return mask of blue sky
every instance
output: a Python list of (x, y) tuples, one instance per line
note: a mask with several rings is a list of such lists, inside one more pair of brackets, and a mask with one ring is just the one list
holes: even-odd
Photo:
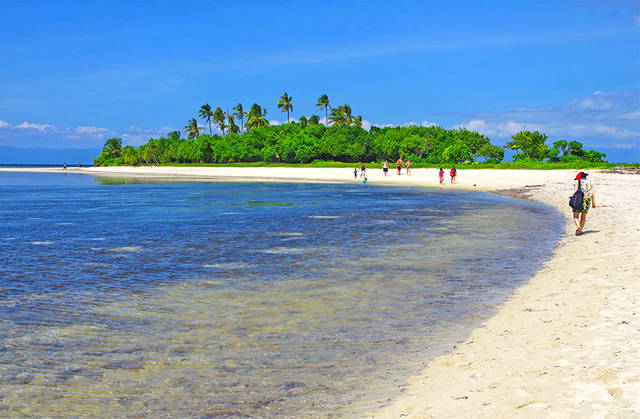
[(448, 128), (463, 126), (485, 133), (497, 144), (504, 144), (509, 136), (522, 129), (541, 130), (553, 140), (575, 139), (609, 154), (609, 160), (640, 161), (640, 1), (575, 2), (465, 1), (241, 2), (92, 2), (0, 1), (0, 51), (4, 63), (0, 68), (0, 145), (22, 147), (99, 148), (108, 136), (121, 136), (125, 143), (137, 145), (175, 129), (182, 129), (204, 103), (229, 109), (241, 101), (247, 109), (254, 101), (268, 109), (267, 119), (280, 123), (286, 118), (276, 109), (276, 101), (285, 91), (294, 98), (293, 118), (314, 113), (316, 99), (325, 92), (333, 105), (347, 103), (370, 125), (435, 124)]

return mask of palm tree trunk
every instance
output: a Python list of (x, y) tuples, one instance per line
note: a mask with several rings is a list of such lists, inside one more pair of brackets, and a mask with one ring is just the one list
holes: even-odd
[(328, 126), (328, 106), (325, 105), (325, 125)]
[(212, 136), (212, 132), (211, 123), (210, 119), (208, 120), (210, 132), (210, 136)]

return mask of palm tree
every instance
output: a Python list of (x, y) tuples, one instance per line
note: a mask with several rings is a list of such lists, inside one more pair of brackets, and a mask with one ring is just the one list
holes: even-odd
[(362, 121), (362, 117), (358, 116), (354, 117), (352, 114), (352, 108), (347, 104), (345, 104), (332, 109), (332, 111), (329, 115), (329, 121), (331, 121), (333, 126), (342, 125), (357, 125), (361, 126)]
[(201, 106), (199, 113), (199, 115), (203, 120), (207, 121), (209, 125), (210, 135), (212, 135), (211, 122), (213, 115), (211, 107), (208, 103), (206, 104)]
[(240, 103), (233, 108), (234, 111), (236, 111), (233, 115), (241, 120), (241, 132), (244, 132), (244, 123), (243, 121), (246, 114), (246, 112), (244, 112), (243, 107), (241, 103)]
[(225, 134), (225, 127), (226, 129), (225, 120), (225, 114), (220, 107), (217, 107), (213, 113), (213, 120), (218, 126), (222, 132), (223, 137)]
[(235, 123), (235, 119), (233, 115), (228, 113), (227, 114), (227, 122), (228, 132), (237, 134), (240, 133), (240, 127)]
[(287, 112), (287, 123), (289, 123), (289, 111), (293, 111), (292, 98), (285, 92), (278, 101), (277, 107), (283, 111), (281, 112)]
[(255, 127), (267, 126), (270, 123), (265, 118), (267, 111), (266, 109), (263, 110), (258, 104), (254, 103), (247, 114), (247, 122), (245, 126), (248, 130), (252, 129)]
[(119, 157), (122, 152), (122, 140), (119, 138), (109, 138), (105, 143), (101, 152), (104, 153), (110, 158)]
[(325, 113), (325, 124), (328, 125), (328, 114), (327, 114), (329, 106), (329, 100), (328, 95), (324, 94), (318, 99), (316, 105), (318, 108), (318, 112), (320, 112), (324, 107)]
[(193, 138), (197, 138), (199, 135), (199, 129), (202, 127), (198, 127), (196, 118), (192, 118), (184, 128), (186, 130), (184, 131), (188, 133), (188, 138), (193, 139)]
[(346, 104), (345, 104), (341, 107), (343, 107), (344, 117), (344, 122), (347, 124), (352, 124), (353, 121), (352, 110), (350, 106)]
[(319, 124), (319, 120), (318, 116), (314, 114), (315, 115), (311, 115), (308, 119), (308, 124), (313, 125), (317, 125)]
[(343, 107), (344, 106), (339, 106), (335, 108), (332, 108), (332, 112), (330, 113), (328, 117), (328, 121), (331, 122), (333, 126), (342, 125), (346, 123), (346, 118), (345, 111)]

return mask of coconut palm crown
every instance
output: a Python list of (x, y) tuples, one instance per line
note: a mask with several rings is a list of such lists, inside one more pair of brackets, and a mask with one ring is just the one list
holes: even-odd
[(250, 130), (257, 127), (265, 126), (269, 125), (269, 121), (265, 118), (267, 111), (266, 109), (262, 109), (260, 105), (254, 103), (247, 114), (247, 121), (245, 126), (247, 130)]
[(278, 101), (277, 107), (283, 111), (281, 112), (287, 112), (287, 123), (289, 123), (289, 111), (293, 112), (292, 98), (285, 92)]
[(318, 108), (318, 112), (322, 111), (324, 108), (325, 112), (325, 124), (328, 125), (328, 108), (330, 108), (328, 95), (324, 94), (318, 99), (316, 105)]
[(201, 106), (199, 113), (200, 118), (208, 122), (209, 127), (210, 135), (212, 135), (211, 121), (213, 116), (213, 113), (210, 105), (208, 103), (206, 104)]
[(184, 128), (186, 130), (184, 131), (188, 133), (188, 138), (190, 139), (197, 138), (199, 135), (199, 130), (203, 127), (198, 127), (197, 119), (193, 118), (192, 118)]
[(223, 136), (225, 135), (225, 127), (226, 129), (225, 120), (226, 119), (225, 114), (220, 107), (217, 107), (213, 113), (213, 120), (221, 131)]
[(241, 132), (245, 131), (244, 130), (244, 116), (248, 114), (244, 112), (243, 107), (241, 103), (240, 103), (234, 107), (233, 110), (236, 111), (233, 115), (241, 120)]

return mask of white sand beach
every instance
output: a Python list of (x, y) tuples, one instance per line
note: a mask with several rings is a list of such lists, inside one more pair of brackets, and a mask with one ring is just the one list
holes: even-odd
[[(640, 221), (640, 176), (636, 174), (617, 174), (592, 170), (589, 178), (594, 185), (597, 207), (589, 212), (584, 236), (576, 237), (568, 203), (576, 170), (533, 171), (529, 170), (463, 170), (458, 172), (457, 185), (449, 185), (448, 170), (442, 188), (469, 189), (500, 193), (539, 201), (556, 208), (567, 216), (565, 232), (553, 256), (528, 283), (520, 288), (499, 309), (497, 313), (449, 353), (429, 362), (420, 374), (401, 384), (401, 397), (380, 401), (380, 408), (365, 416), (378, 418), (473, 417), (640, 417)], [(68, 173), (76, 172), (105, 175), (243, 179), (278, 181), (361, 182), (353, 177), (353, 169), (302, 168), (148, 167), (68, 169)], [(369, 184), (407, 185), (439, 187), (436, 169), (414, 169), (412, 176), (397, 176), (392, 168), (385, 178), (380, 168), (367, 172)]]

